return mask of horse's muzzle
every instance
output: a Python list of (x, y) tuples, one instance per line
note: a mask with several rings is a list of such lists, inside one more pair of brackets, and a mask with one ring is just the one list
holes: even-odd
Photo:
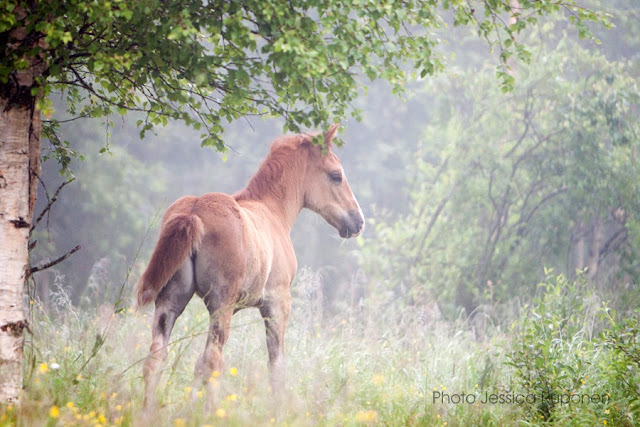
[(342, 226), (339, 231), (340, 237), (345, 238), (356, 237), (360, 235), (364, 228), (364, 219), (362, 214), (360, 210), (350, 210), (347, 215), (343, 216), (342, 221)]

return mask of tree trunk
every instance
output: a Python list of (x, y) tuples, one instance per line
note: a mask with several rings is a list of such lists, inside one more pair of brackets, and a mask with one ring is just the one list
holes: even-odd
[(9, 103), (2, 101), (0, 115), (0, 401), (13, 401), (17, 399), (22, 388), (23, 371), (22, 366), (24, 334), (27, 324), (23, 301), (23, 288), (28, 257), (28, 241), (37, 185), (36, 176), (39, 172), (39, 142), (41, 127), (40, 114), (34, 109), (34, 103), (30, 106), (7, 107)]
[[(27, 61), (28, 66), (11, 72), (6, 82), (0, 83), (0, 402), (17, 401), (23, 386), (23, 355), (24, 333), (29, 330), (23, 301), (29, 250), (28, 245), (40, 169), (40, 139), (42, 128), (41, 116), (36, 106), (38, 97), (33, 93), (38, 87), (38, 79), (45, 76), (47, 68), (42, 51), (35, 56), (24, 55), (23, 59)], [(9, 54), (12, 50), (25, 52), (34, 47), (46, 48), (44, 34), (32, 33), (28, 38), (25, 26), (11, 30), (7, 44), (2, 48), (3, 54)], [(30, 15), (23, 5), (16, 7), (17, 17), (22, 20)]]
[(0, 402), (17, 401), (23, 386), (23, 370), (22, 366), (24, 334), (28, 327), (23, 303), (25, 275), (28, 262), (28, 242), (34, 207), (40, 167), (40, 151), (41, 117), (35, 106), (36, 98), (30, 94), (39, 67), (33, 67), (14, 74), (14, 79), (0, 87), (0, 298)]
[(590, 280), (595, 280), (597, 275), (600, 259), (600, 249), (602, 245), (603, 235), (603, 221), (598, 215), (594, 220), (592, 226), (592, 238), (589, 253), (589, 259), (587, 267), (587, 274)]

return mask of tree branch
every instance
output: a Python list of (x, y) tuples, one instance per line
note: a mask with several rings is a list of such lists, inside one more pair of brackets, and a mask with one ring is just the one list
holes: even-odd
[(53, 204), (56, 200), (61, 190), (68, 184), (74, 181), (76, 178), (72, 178), (67, 181), (63, 182), (58, 188), (51, 199), (49, 199), (48, 203), (31, 227), (29, 234), (30, 237), (35, 228), (37, 226), (44, 216), (51, 208)]
[(28, 269), (26, 273), (26, 277), (27, 279), (36, 272), (44, 270), (54, 266), (70, 257), (73, 254), (81, 249), (80, 244), (62, 256), (53, 261), (39, 265), (35, 267)]
[(599, 251), (598, 256), (600, 260), (605, 258), (609, 252), (612, 252), (616, 250), (627, 240), (629, 233), (627, 227), (622, 227), (605, 243)]

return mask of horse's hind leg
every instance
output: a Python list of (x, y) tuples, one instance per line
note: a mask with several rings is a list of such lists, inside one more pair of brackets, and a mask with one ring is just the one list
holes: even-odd
[(234, 307), (229, 305), (213, 308), (208, 306), (210, 313), (210, 324), (205, 349), (197, 361), (195, 368), (195, 378), (196, 388), (205, 385), (207, 392), (207, 409), (212, 410), (214, 404), (218, 402), (219, 398), (219, 380), (218, 376), (222, 375), (224, 365), (223, 358), (223, 347), (229, 336), (230, 325)]
[(155, 390), (161, 375), (162, 368), (166, 361), (168, 352), (167, 347), (174, 323), (183, 311), (195, 292), (195, 284), (193, 278), (193, 265), (191, 259), (187, 258), (181, 267), (158, 295), (155, 302), (155, 310), (152, 331), (152, 343), (149, 354), (144, 363), (143, 373), (145, 384), (145, 411), (152, 409), (156, 406)]

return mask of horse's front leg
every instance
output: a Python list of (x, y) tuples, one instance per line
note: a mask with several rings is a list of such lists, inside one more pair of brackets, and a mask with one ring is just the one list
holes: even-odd
[(269, 370), (272, 392), (276, 398), (282, 398), (286, 381), (284, 349), (284, 336), (291, 308), (291, 296), (289, 292), (283, 292), (266, 299), (260, 308), (261, 315), (264, 319), (266, 330), (266, 340), (269, 357)]

